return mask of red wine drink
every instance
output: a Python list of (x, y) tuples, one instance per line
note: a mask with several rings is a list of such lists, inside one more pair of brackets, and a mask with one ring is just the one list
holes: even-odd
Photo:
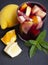
[(38, 3), (34, 2), (27, 2), (23, 3), (18, 9), (17, 12), (17, 16), (19, 23), (19, 29), (18, 33), (22, 39), (26, 40), (35, 39), (36, 39), (36, 38), (40, 33), (43, 27), (44, 22), (43, 21), (45, 18), (46, 14), (46, 10), (44, 6)]

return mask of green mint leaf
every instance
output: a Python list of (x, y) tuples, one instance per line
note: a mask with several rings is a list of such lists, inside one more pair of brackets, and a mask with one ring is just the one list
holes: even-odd
[(37, 48), (40, 50), (42, 50), (42, 48), (40, 44), (37, 44)]
[(31, 46), (31, 48), (29, 53), (30, 55), (30, 59), (33, 55), (34, 56), (35, 53), (37, 49), (44, 51), (46, 53), (48, 53), (48, 42), (46, 42), (44, 41), (46, 34), (46, 30), (44, 30), (44, 31), (40, 33), (40, 34), (37, 38), (36, 40), (30, 40), (25, 42), (25, 45)]
[(45, 39), (46, 34), (46, 30), (44, 30), (44, 31), (40, 33), (36, 40), (39, 42)]
[(34, 53), (35, 54), (37, 49), (35, 45), (32, 45), (30, 51), (29, 55), (30, 53), (30, 59), (33, 55), (34, 57)]
[(29, 40), (25, 42), (25, 45), (28, 46), (35, 45), (35, 43), (36, 45), (35, 40)]
[(48, 54), (48, 50), (42, 47), (42, 51), (46, 53), (47, 54)]
[(42, 48), (40, 44), (38, 44), (40, 43), (34, 40), (29, 40), (30, 43), (34, 45), (40, 50), (42, 50)]
[(29, 40), (28, 42), (33, 45), (36, 45), (36, 41), (34, 40)]
[(44, 41), (41, 41), (40, 44), (41, 46), (47, 49), (48, 49), (48, 42)]
[(24, 44), (29, 47), (32, 45), (29, 41), (26, 41)]

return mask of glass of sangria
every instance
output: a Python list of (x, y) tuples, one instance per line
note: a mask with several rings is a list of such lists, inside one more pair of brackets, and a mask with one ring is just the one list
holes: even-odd
[(43, 27), (44, 22), (43, 21), (46, 15), (46, 10), (44, 6), (37, 2), (24, 2), (24, 3), (20, 5), (17, 11), (17, 16), (19, 23), (19, 27), (18, 34), (21, 39), (25, 41), (26, 40), (36, 39), (36, 38), (40, 33)]

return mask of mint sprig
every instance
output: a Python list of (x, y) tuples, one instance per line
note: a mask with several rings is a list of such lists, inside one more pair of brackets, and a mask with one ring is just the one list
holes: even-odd
[(46, 34), (46, 30), (44, 30), (44, 31), (40, 33), (40, 34), (37, 38), (36, 40), (29, 40), (25, 42), (25, 44), (29, 44), (31, 46), (29, 54), (31, 59), (32, 55), (33, 57), (34, 55), (35, 54), (37, 49), (38, 49), (45, 52), (46, 53), (48, 53), (48, 42), (45, 41)]
[(36, 40), (39, 42), (45, 39), (46, 35), (46, 30), (43, 30), (45, 31), (41, 32), (39, 36), (38, 36)]
[(34, 57), (34, 53), (35, 54), (37, 49), (35, 45), (32, 45), (29, 53), (30, 53), (30, 59), (33, 55)]

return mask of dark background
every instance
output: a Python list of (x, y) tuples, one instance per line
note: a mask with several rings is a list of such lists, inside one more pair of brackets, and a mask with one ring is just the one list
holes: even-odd
[[(4, 48), (5, 48), (5, 45), (0, 41), (0, 65), (48, 65), (48, 55), (45, 54), (45, 53), (38, 50), (34, 57), (33, 57), (30, 59), (28, 54), (28, 48), (26, 46), (24, 46), (23, 42), (24, 43), (23, 41), (22, 41), (18, 38), (18, 42), (19, 42), (19, 44), (21, 47), (23, 51), (22, 51), (22, 53), (18, 56), (12, 59), (12, 58), (11, 58), (7, 55), (3, 51)], [(48, 0), (32, 0), (32, 1), (38, 2), (42, 4), (46, 7), (46, 10), (47, 10), (47, 15), (44, 21), (45, 21), (44, 29), (46, 29), (47, 30), (47, 35), (45, 40), (48, 41)], [(20, 5), (22, 2), (29, 1), (29, 0), (0, 0), (0, 11), (2, 9), (2, 7), (8, 4), (14, 3)], [(6, 30), (2, 30), (0, 29), (0, 39), (7, 31), (15, 28), (16, 29), (16, 27), (13, 27), (14, 28), (6, 29)], [(31, 1), (31, 0), (30, 1)]]

